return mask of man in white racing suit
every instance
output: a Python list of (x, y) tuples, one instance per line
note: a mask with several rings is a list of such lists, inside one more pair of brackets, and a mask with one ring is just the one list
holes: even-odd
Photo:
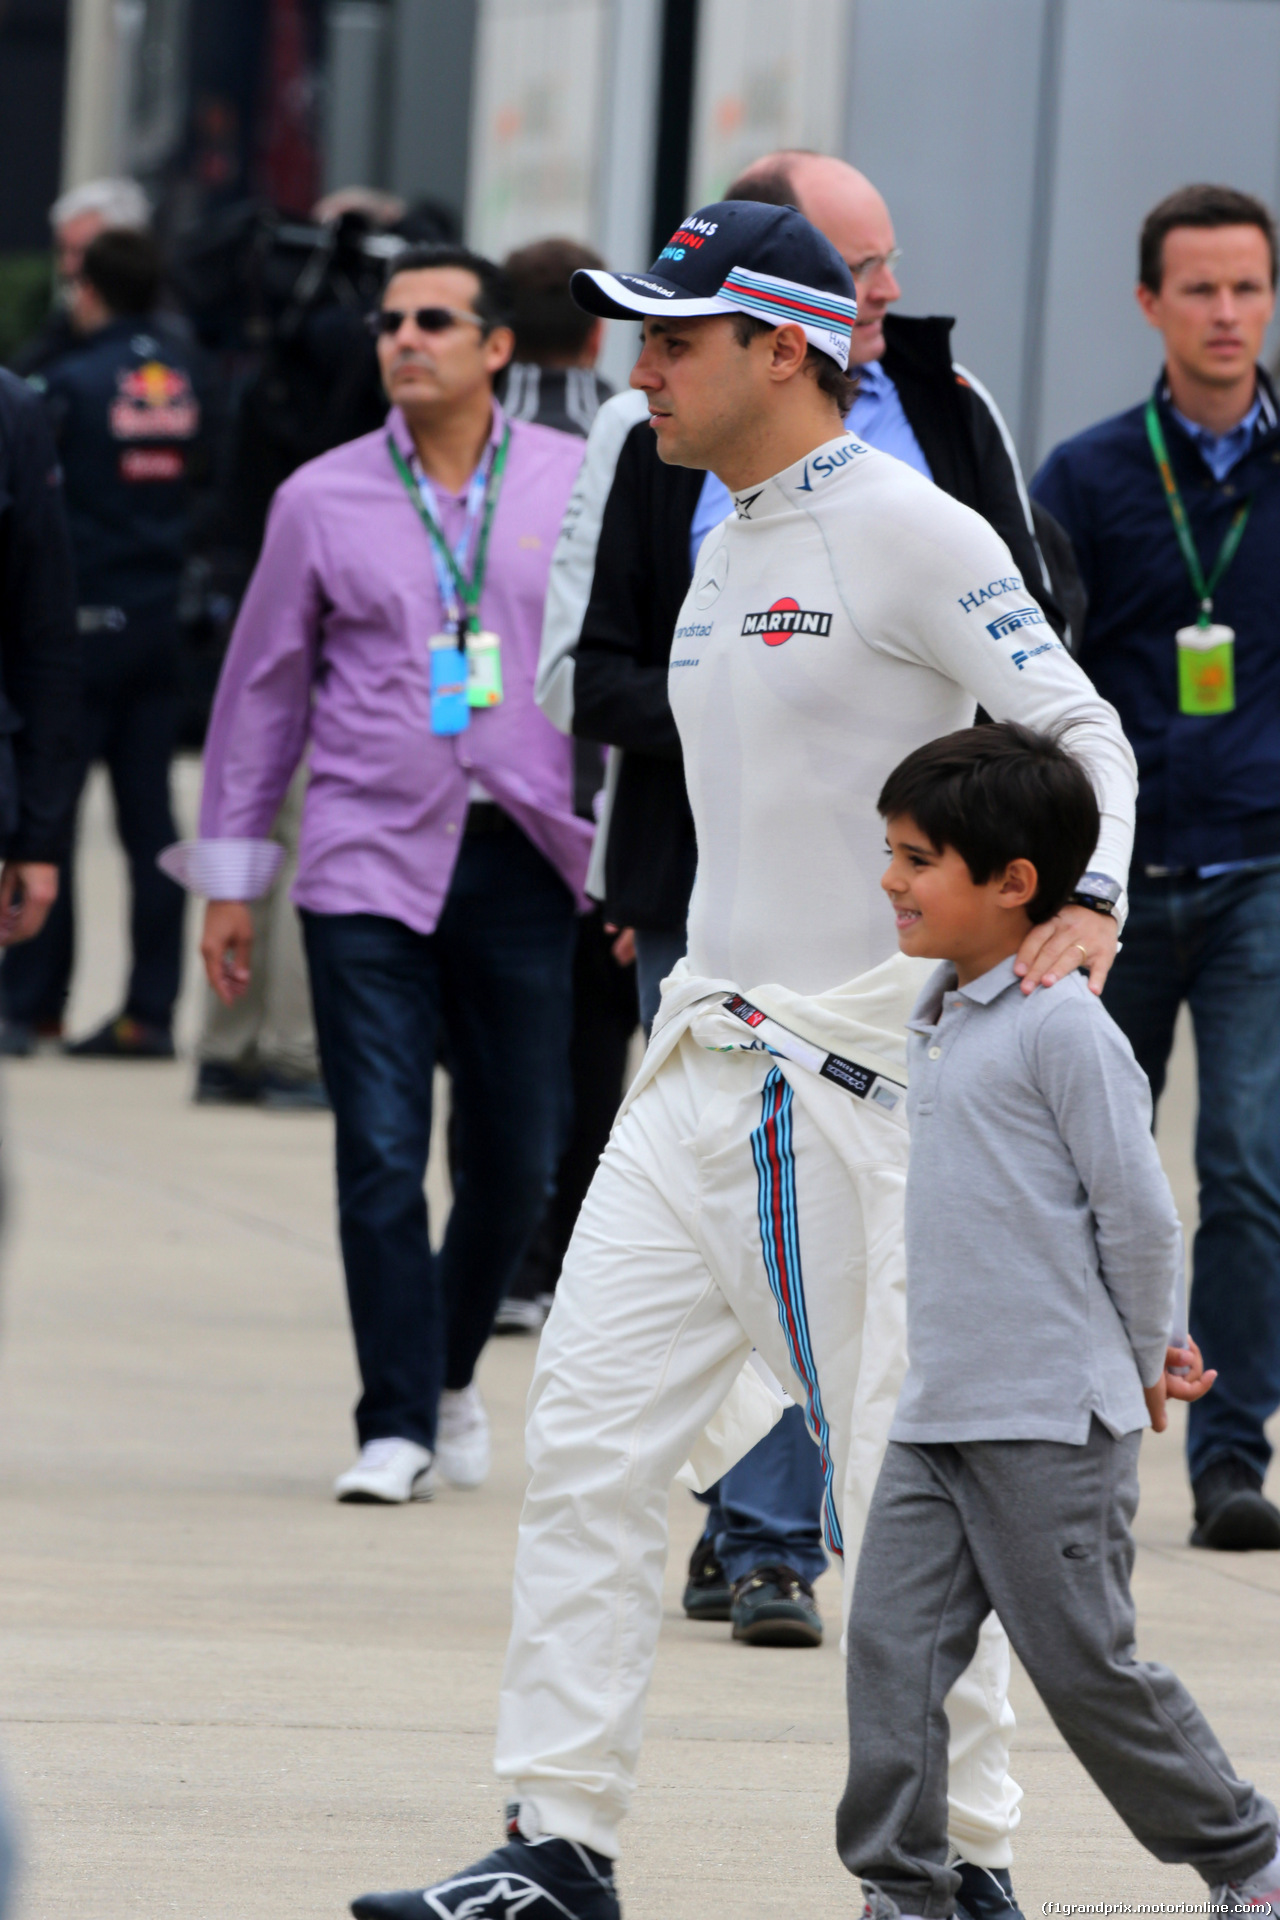
[[(648, 274), (577, 273), (574, 297), (600, 315), (644, 315), (644, 343), (631, 383), (646, 393), (662, 459), (717, 472), (733, 496), (734, 515), (706, 539), (671, 647), (670, 686), (700, 850), (686, 958), (669, 978), (650, 1047), (580, 1215), (540, 1350), (529, 1404), (527, 1493), (517, 1554), (513, 1627), (500, 1704), (497, 1769), (511, 1789), (506, 1845), (434, 1889), (357, 1900), (360, 1920), (472, 1912), (534, 1920), (616, 1920), (612, 1865), (632, 1785), (660, 1620), (670, 1482), (728, 1400), (750, 1401), (752, 1348), (801, 1400), (823, 1460), (827, 1543), (851, 1570), (905, 1365), (902, 1203), (906, 1161), (904, 1025), (927, 964), (903, 957), (878, 884), (885, 854), (875, 800), (886, 775), (913, 746), (973, 722), (975, 707), (1046, 730), (1065, 728), (1095, 782), (1103, 822), (1098, 848), (1075, 901), (1030, 936), (1018, 959), (1028, 992), (1084, 965), (1098, 992), (1117, 948), (1137, 776), (1117, 719), (1062, 648), (989, 525), (901, 462), (867, 448), (842, 429), (854, 285), (836, 250), (793, 209), (738, 202), (707, 206), (683, 223)], [(951, 1695), (951, 1838), (965, 1857), (1006, 1869), (1019, 1792), (1007, 1778), (1007, 1649), (992, 1619), (973, 1666)]]

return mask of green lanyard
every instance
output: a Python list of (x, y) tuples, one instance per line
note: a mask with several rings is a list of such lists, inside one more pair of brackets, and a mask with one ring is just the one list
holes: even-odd
[(484, 490), (483, 512), (475, 557), (470, 578), (465, 576), (435, 517), (430, 511), (394, 438), (388, 432), (387, 443), (393, 463), (414, 507), (427, 530), (446, 577), (452, 581), (461, 611), (459, 615), (459, 641), (465, 631), (479, 632), (478, 605), (483, 587), (492, 522), (501, 488), (511, 431), (508, 423), (492, 462)]
[(1145, 410), (1147, 433), (1164, 488), (1176, 534), (1200, 607), (1196, 624), (1205, 629), (1211, 624), (1213, 595), (1239, 549), (1253, 500), (1246, 500), (1235, 512), (1210, 574), (1206, 579), (1171, 464), (1155, 401), (1148, 397)]

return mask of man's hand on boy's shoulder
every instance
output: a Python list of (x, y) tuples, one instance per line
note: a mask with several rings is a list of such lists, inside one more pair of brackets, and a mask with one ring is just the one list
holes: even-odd
[(1014, 966), (1026, 995), (1039, 986), (1049, 987), (1070, 973), (1087, 966), (1089, 988), (1100, 995), (1118, 949), (1119, 931), (1116, 921), (1108, 915), (1077, 904), (1068, 904), (1048, 921), (1032, 928), (1018, 952)]
[(1170, 1346), (1167, 1351), (1164, 1371), (1155, 1384), (1143, 1390), (1153, 1431), (1162, 1432), (1167, 1428), (1167, 1399), (1196, 1401), (1209, 1392), (1217, 1378), (1217, 1370), (1205, 1370), (1202, 1354), (1196, 1343), (1188, 1336), (1184, 1345)]

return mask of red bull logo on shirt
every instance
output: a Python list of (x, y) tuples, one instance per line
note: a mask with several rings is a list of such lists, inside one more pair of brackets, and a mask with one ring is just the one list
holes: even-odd
[(187, 373), (153, 359), (136, 368), (122, 368), (117, 376), (117, 394), (110, 407), (110, 430), (117, 439), (189, 439), (199, 430), (200, 410)]

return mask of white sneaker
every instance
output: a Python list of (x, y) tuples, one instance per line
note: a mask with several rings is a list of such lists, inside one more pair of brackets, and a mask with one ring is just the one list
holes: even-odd
[(400, 1504), (413, 1500), (428, 1500), (434, 1496), (432, 1469), (433, 1455), (429, 1450), (406, 1438), (378, 1438), (365, 1443), (354, 1466), (337, 1478), (334, 1491), (340, 1502)]
[(498, 1334), (526, 1334), (539, 1332), (545, 1320), (547, 1310), (540, 1298), (536, 1299), (510, 1295), (499, 1306), (493, 1324), (493, 1331)]
[(476, 1488), (488, 1477), (491, 1459), (490, 1423), (475, 1381), (462, 1390), (442, 1390), (438, 1410), (435, 1460), (444, 1478), (455, 1488)]
[(1280, 1914), (1280, 1845), (1270, 1863), (1244, 1881), (1213, 1887), (1209, 1900), (1217, 1910), (1232, 1913), (1252, 1913), (1263, 1916)]

